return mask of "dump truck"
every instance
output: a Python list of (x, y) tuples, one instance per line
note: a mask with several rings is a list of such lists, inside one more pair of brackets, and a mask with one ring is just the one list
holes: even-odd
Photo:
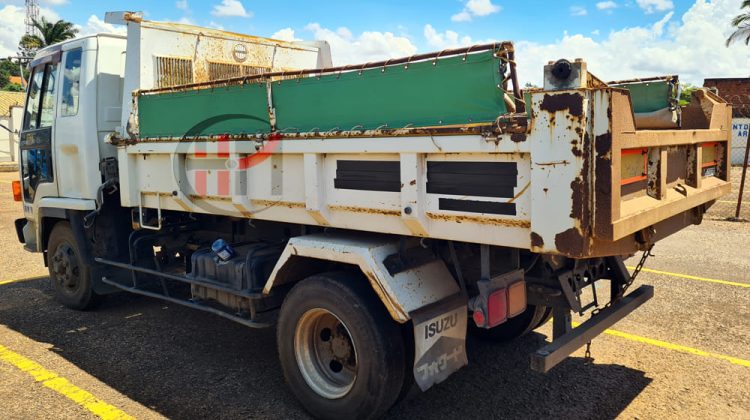
[[(413, 389), (427, 390), (467, 364), (466, 334), (493, 341), (513, 340), (553, 320), (551, 341), (530, 355), (530, 371), (546, 372), (654, 296), (651, 285), (632, 286), (655, 242), (700, 221), (715, 200), (729, 192), (730, 107), (713, 93), (698, 88), (687, 106), (678, 105), (679, 81), (675, 75), (606, 83), (592, 74), (582, 59), (560, 59), (538, 69), (544, 80), (541, 88), (520, 89), (513, 43), (501, 42), (334, 68), (326, 42), (287, 42), (179, 24), (148, 21), (136, 12), (111, 12), (105, 20), (128, 27), (126, 36), (99, 33), (40, 49), (29, 66), (31, 72), (20, 144), (20, 180), (15, 186), (26, 216), (15, 223), (18, 239), (28, 251), (42, 253), (57, 301), (78, 310), (93, 308), (107, 294), (125, 291), (204, 311), (253, 328), (276, 327), (281, 369), (291, 391), (310, 414), (324, 418), (377, 418)], [(641, 254), (637, 267), (629, 272), (623, 260)], [(591, 316), (573, 329), (572, 313)]]

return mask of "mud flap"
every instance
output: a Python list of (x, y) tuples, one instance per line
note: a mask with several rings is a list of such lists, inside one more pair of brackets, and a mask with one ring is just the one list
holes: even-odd
[(465, 296), (457, 294), (419, 309), (410, 313), (414, 327), (415, 349), (413, 373), (416, 383), (423, 392), (433, 385), (441, 382), (448, 378), (453, 372), (468, 364), (465, 345), (467, 329), (467, 300)]

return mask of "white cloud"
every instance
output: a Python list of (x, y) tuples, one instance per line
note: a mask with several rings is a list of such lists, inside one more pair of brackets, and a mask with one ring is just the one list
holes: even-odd
[(586, 16), (588, 13), (586, 8), (585, 7), (577, 6), (571, 6), (570, 8), (570, 12), (571, 16)]
[[(655, 12), (671, 10), (675, 7), (672, 0), (636, 0), (639, 7), (645, 11), (645, 13), (650, 14)], [(736, 8), (739, 10), (739, 7)]]
[[(6, 5), (0, 11), (0, 22), (2, 22), (2, 30), (0, 30), (0, 57), (5, 58), (11, 56), (16, 56), (18, 53), (18, 44), (25, 31), (24, 18), (25, 20), (25, 10), (22, 6)], [(60, 19), (59, 15), (51, 9), (44, 7), (40, 7), (40, 15), (51, 21), (56, 21)]]
[(188, 5), (188, 1), (186, 0), (177, 0), (175, 3), (175, 7), (180, 10), (188, 10), (189, 6)]
[(366, 31), (357, 36), (353, 35), (349, 29), (343, 27), (335, 30), (324, 28), (317, 23), (310, 23), (304, 29), (311, 32), (314, 39), (327, 41), (331, 45), (333, 64), (337, 66), (347, 64), (362, 63), (370, 61), (376, 61), (413, 55), (417, 51), (417, 47), (406, 37), (394, 35), (390, 32), (382, 32)]
[(186, 16), (184, 16), (182, 17), (176, 21), (177, 23), (189, 25), (197, 25), (195, 21), (191, 18)]
[(291, 28), (287, 27), (279, 30), (272, 34), (269, 38), (290, 42), (297, 41), (301, 41), (301, 39), (295, 37), (295, 31)]
[(614, 9), (618, 7), (617, 3), (613, 1), (601, 1), (597, 3), (596, 4), (596, 8), (599, 10), (609, 10)]
[(210, 21), (208, 25), (208, 27), (219, 30), (223, 30), (222, 31), (225, 29), (223, 25), (219, 24), (219, 23), (214, 21)]
[(501, 11), (502, 7), (492, 3), (491, 0), (468, 0), (465, 5), (462, 11), (452, 16), (451, 20), (455, 22), (462, 22), (471, 21), (475, 17), (486, 16)]
[(522, 81), (541, 84), (543, 66), (548, 61), (563, 58), (571, 59), (580, 57), (587, 61), (589, 70), (604, 80), (610, 80), (671, 74), (680, 74), (681, 80), (701, 86), (705, 77), (746, 77), (750, 64), (750, 57), (744, 44), (725, 48), (725, 39), (731, 32), (730, 20), (739, 10), (741, 0), (696, 0), (693, 6), (679, 19), (673, 19), (673, 12), (668, 13), (660, 20), (648, 26), (627, 28), (610, 32), (605, 39), (598, 41), (581, 34), (564, 34), (562, 38), (553, 43), (545, 44), (530, 42), (520, 42), (516, 44), (519, 75)]
[(123, 35), (127, 33), (125, 25), (113, 25), (104, 21), (96, 16), (96, 15), (91, 14), (84, 26), (76, 25), (76, 27), (79, 31), (78, 35), (83, 36), (101, 33), (113, 33)]
[(469, 36), (461, 36), (456, 32), (447, 29), (445, 32), (438, 32), (432, 25), (428, 24), (424, 26), (423, 33), (428, 45), (432, 48), (441, 50), (443, 49), (456, 48), (473, 44), (472, 38)]
[(465, 11), (461, 11), (451, 17), (451, 20), (455, 22), (465, 22), (470, 21), (472, 20), (472, 16), (469, 12)]
[(243, 17), (248, 18), (252, 17), (252, 12), (248, 12), (244, 7), (242, 3), (238, 0), (222, 0), (220, 4), (214, 6), (211, 12), (212, 15), (219, 17)]
[(59, 6), (64, 5), (69, 3), (69, 1), (67, 0), (43, 0), (44, 5), (45, 4), (48, 4), (52, 6)]

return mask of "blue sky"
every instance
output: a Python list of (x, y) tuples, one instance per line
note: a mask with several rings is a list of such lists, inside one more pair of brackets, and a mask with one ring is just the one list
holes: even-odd
[[(489, 3), (500, 7), (500, 11), (484, 16), (477, 16), (466, 22), (454, 22), (450, 18), (463, 10), (466, 2), (455, 0), (410, 1), (382, 0), (326, 0), (314, 2), (295, 0), (282, 0), (264, 1), (244, 0), (240, 2), (250, 17), (217, 16), (211, 13), (220, 0), (187, 0), (187, 9), (182, 10), (175, 7), (178, 2), (166, 0), (152, 1), (130, 0), (126, 2), (110, 0), (85, 1), (79, 0), (42, 2), (43, 6), (61, 4), (52, 8), (64, 19), (82, 24), (92, 15), (102, 17), (106, 11), (123, 9), (123, 3), (127, 3), (127, 9), (144, 11), (149, 20), (175, 20), (186, 18), (200, 26), (219, 24), (228, 30), (267, 36), (286, 26), (300, 30), (313, 21), (327, 28), (346, 27), (355, 33), (365, 31), (379, 31), (414, 37), (418, 46), (428, 47), (420, 44), (423, 25), (430, 24), (438, 30), (452, 29), (460, 33), (464, 32), (477, 39), (520, 39), (539, 42), (546, 42), (560, 37), (564, 31), (590, 34), (597, 30), (600, 38), (610, 31), (635, 26), (641, 26), (658, 21), (664, 14), (654, 10), (649, 14), (634, 1), (614, 1), (617, 7), (603, 10), (597, 9), (596, 3), (607, 3), (599, 1), (552, 1), (546, 0), (506, 1), (495, 0)], [(673, 5), (665, 11), (673, 10), (677, 16), (685, 13), (694, 1), (664, 1)], [(576, 15), (578, 8), (584, 8), (586, 15)], [(5, 3), (22, 3), (19, 1), (9, 1)]]
[[(430, 1), (388, 0), (325, 0), (314, 2), (295, 0), (190, 0), (128, 1), (40, 0), (43, 15), (68, 20), (79, 25), (83, 34), (105, 30), (119, 30), (101, 22), (106, 11), (127, 9), (144, 11), (146, 19), (177, 21), (262, 36), (274, 36), (284, 39), (325, 39), (332, 45), (335, 64), (379, 59), (493, 40), (511, 40), (516, 42), (522, 79), (533, 82), (539, 82), (542, 64), (553, 59), (582, 57), (588, 61), (590, 69), (606, 79), (674, 73), (693, 83), (700, 83), (704, 77), (747, 76), (750, 71), (750, 49), (742, 44), (727, 49), (722, 43), (730, 31), (729, 22), (739, 11), (741, 0), (608, 0), (580, 1), (434, 0)], [(14, 50), (18, 31), (22, 31), (23, 0), (0, 0), (0, 56)]]

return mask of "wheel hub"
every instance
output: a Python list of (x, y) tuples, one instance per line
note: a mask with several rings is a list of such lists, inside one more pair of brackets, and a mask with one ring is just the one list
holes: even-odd
[(61, 289), (70, 293), (74, 293), (80, 284), (80, 270), (75, 252), (69, 244), (64, 243), (58, 246), (51, 258), (51, 267), (53, 275), (53, 280), (59, 285)]
[(298, 321), (295, 333), (295, 355), (300, 371), (308, 385), (318, 394), (329, 399), (336, 399), (345, 396), (352, 388), (356, 379), (357, 365), (356, 350), (350, 334), (347, 328), (336, 315), (322, 308), (308, 310)]

